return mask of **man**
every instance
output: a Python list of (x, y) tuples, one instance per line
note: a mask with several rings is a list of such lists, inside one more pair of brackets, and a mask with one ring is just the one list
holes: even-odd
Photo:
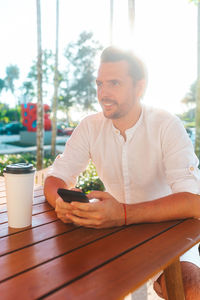
[[(84, 119), (76, 129), (67, 143), (63, 154), (57, 157), (45, 182), (45, 195), (50, 204), (55, 207), (58, 217), (64, 222), (72, 222), (78, 225), (95, 228), (102, 228), (134, 223), (155, 222), (176, 219), (200, 217), (200, 178), (198, 168), (198, 160), (195, 156), (191, 142), (179, 119), (163, 111), (146, 107), (140, 102), (146, 86), (146, 74), (142, 62), (131, 53), (110, 47), (103, 51), (96, 81), (97, 87), (98, 100), (104, 112), (95, 114)], [(73, 188), (77, 177), (85, 168), (90, 158), (94, 162), (99, 176), (102, 180), (107, 192), (100, 192), (94, 191), (89, 194), (89, 199), (96, 198), (102, 200), (95, 203), (64, 203), (57, 193), (57, 188)], [(197, 246), (191, 250), (194, 251), (193, 260), (189, 257), (183, 258), (182, 268), (186, 299), (200, 299), (200, 265), (197, 254)], [(164, 277), (162, 276), (155, 282), (154, 287), (158, 294), (166, 298)]]

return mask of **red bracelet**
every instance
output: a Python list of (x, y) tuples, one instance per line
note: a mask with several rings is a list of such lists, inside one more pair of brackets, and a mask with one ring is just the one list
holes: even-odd
[(125, 225), (127, 225), (127, 215), (126, 208), (126, 204), (123, 203), (124, 211)]

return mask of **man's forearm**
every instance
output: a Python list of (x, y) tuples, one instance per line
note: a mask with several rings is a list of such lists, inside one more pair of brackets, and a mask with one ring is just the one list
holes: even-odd
[(55, 207), (55, 203), (56, 199), (60, 196), (57, 193), (57, 189), (60, 188), (66, 188), (67, 190), (67, 186), (63, 180), (52, 176), (50, 176), (46, 178), (44, 185), (44, 193), (47, 200), (53, 207)]
[(193, 217), (196, 218), (200, 218), (200, 195), (198, 195), (186, 192), (174, 194), (162, 198), (151, 201), (135, 204), (127, 205), (127, 224), (135, 223), (150, 222), (157, 222), (169, 220), (181, 219)]

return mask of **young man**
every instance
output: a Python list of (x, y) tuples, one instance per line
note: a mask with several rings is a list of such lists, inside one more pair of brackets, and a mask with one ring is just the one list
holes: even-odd
[[(50, 204), (55, 207), (58, 217), (64, 222), (72, 222), (78, 225), (95, 228), (102, 228), (124, 225), (124, 207), (121, 203), (126, 203), (127, 219), (126, 224), (148, 222), (156, 222), (175, 219), (190, 218), (200, 218), (200, 177), (198, 167), (198, 160), (194, 153), (192, 144), (183, 126), (178, 118), (160, 110), (145, 107), (140, 101), (146, 87), (146, 76), (144, 67), (141, 61), (131, 53), (110, 47), (103, 51), (96, 81), (98, 98), (103, 112), (95, 114), (84, 119), (76, 129), (67, 143), (63, 154), (57, 157), (45, 182), (45, 195)], [(57, 188), (73, 188), (77, 177), (85, 168), (90, 158), (93, 161), (99, 175), (105, 186), (107, 192), (100, 192), (94, 191), (89, 194), (89, 198), (97, 198), (102, 201), (94, 203), (64, 203), (57, 193)], [(197, 246), (190, 251), (194, 251), (193, 258), (183, 258), (182, 267), (186, 299), (200, 299), (200, 265)], [(155, 289), (160, 296), (164, 292), (164, 280), (162, 276), (155, 284)]]

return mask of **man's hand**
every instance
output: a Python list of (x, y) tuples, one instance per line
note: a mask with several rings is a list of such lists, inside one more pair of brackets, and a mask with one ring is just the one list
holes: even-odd
[[(86, 203), (72, 202), (71, 204), (67, 204), (65, 207), (67, 211), (65, 216), (66, 220), (70, 220), (74, 223), (81, 226), (95, 228), (104, 228), (111, 227), (120, 226), (124, 225), (124, 212), (123, 205), (120, 203), (113, 197), (109, 193), (97, 191), (94, 191), (87, 195), (89, 199), (95, 198), (101, 200), (93, 203)], [(62, 219), (64, 218), (62, 214)]]
[[(72, 221), (66, 217), (66, 213), (68, 213), (68, 211), (71, 211), (71, 206), (68, 202), (64, 202), (62, 198), (58, 196), (58, 198), (56, 200), (55, 210), (57, 214), (57, 217), (62, 221), (65, 223), (72, 223)], [(72, 188), (71, 190), (81, 192), (83, 191), (77, 188)]]
[(60, 196), (57, 193), (57, 189), (60, 188), (68, 189), (66, 188), (68, 188), (66, 184), (63, 180), (53, 176), (50, 176), (45, 179), (44, 187), (44, 191), (45, 197), (51, 206), (56, 207), (56, 199)]
[(55, 210), (57, 214), (57, 217), (62, 221), (65, 223), (72, 223), (72, 221), (66, 217), (66, 213), (71, 210), (71, 206), (70, 204), (63, 201), (61, 197), (58, 197), (56, 200), (56, 205)]

